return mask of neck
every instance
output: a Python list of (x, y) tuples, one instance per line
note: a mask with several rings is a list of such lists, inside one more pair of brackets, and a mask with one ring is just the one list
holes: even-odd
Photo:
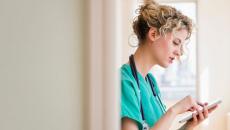
[(148, 47), (147, 47), (144, 45), (140, 46), (139, 46), (134, 55), (135, 64), (138, 72), (142, 74), (140, 75), (142, 75), (144, 79), (152, 67), (156, 64), (153, 58), (152, 57), (150, 52), (147, 51), (149, 51)]

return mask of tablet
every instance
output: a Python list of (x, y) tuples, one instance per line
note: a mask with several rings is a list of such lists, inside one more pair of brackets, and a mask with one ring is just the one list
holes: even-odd
[[(179, 121), (179, 123), (182, 123), (187, 121), (191, 119), (192, 118), (193, 118), (192, 114), (195, 113), (197, 116), (198, 112), (197, 111), (193, 112), (189, 113), (189, 114)], [(208, 104), (207, 109), (211, 109), (212, 108), (218, 104), (220, 104), (222, 102), (219, 98), (218, 100), (216, 100)], [(202, 110), (203, 112), (203, 109)]]

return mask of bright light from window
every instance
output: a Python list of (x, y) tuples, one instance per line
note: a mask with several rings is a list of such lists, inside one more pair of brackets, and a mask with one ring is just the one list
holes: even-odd
[[(168, 67), (170, 68), (165, 69), (158, 67), (154, 67), (152, 71), (152, 72), (155, 76), (156, 77), (162, 93), (162, 96), (164, 100), (175, 100), (180, 99), (186, 96), (187, 95), (191, 95), (196, 98), (196, 45), (196, 34), (194, 31), (190, 39), (189, 43), (186, 48), (185, 56), (182, 57), (181, 63), (177, 62), (173, 62), (175, 63)], [(174, 7), (181, 11), (183, 13), (188, 16), (192, 19), (195, 24), (196, 22), (196, 3), (194, 2), (172, 2), (174, 3), (168, 2), (170, 3), (161, 3), (164, 4), (169, 5)]]

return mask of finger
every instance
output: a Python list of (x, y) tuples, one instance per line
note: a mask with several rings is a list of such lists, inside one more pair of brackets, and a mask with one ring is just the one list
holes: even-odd
[(198, 110), (199, 120), (200, 121), (204, 120), (204, 116), (201, 110)]
[(209, 112), (206, 106), (204, 108), (204, 112), (203, 112), (205, 120), (208, 116)]
[(218, 106), (219, 105), (217, 105), (213, 107), (209, 109), (208, 110), (209, 114), (210, 113), (215, 110)]
[(190, 109), (187, 110), (193, 112), (195, 110), (192, 106)]
[(193, 120), (191, 121), (195, 122), (198, 122), (197, 116), (194, 112), (192, 115), (193, 116)]
[(205, 103), (200, 103), (202, 102), (197, 101), (197, 104), (203, 107), (205, 106)]
[(195, 102), (192, 107), (194, 110), (199, 110), (200, 106), (200, 105)]

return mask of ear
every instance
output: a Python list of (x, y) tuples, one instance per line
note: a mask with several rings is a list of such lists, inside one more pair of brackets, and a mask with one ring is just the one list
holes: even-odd
[(148, 39), (152, 42), (156, 41), (159, 37), (159, 35), (157, 29), (158, 28), (152, 27), (151, 26), (148, 32)]

